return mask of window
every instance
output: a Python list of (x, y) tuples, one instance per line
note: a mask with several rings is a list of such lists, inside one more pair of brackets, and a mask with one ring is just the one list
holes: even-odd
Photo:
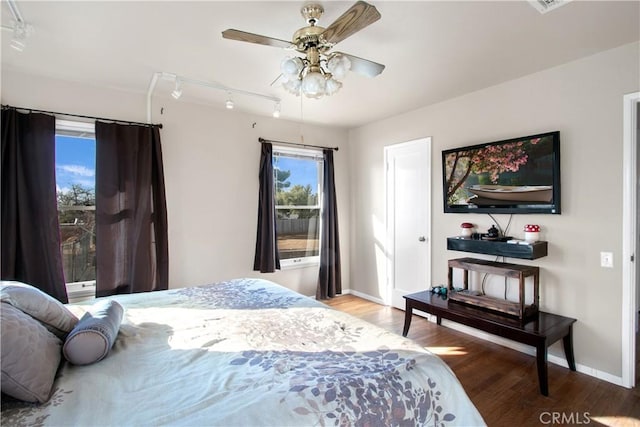
[(96, 148), (94, 124), (61, 120), (56, 120), (56, 185), (63, 265), (65, 280), (70, 301), (76, 301), (81, 297), (95, 296), (96, 265), (95, 226), (95, 168)]
[(322, 153), (317, 151), (274, 147), (273, 156), (274, 179), (276, 206), (276, 233), (279, 255), (282, 267), (319, 262), (320, 204), (320, 196), (322, 192), (322, 180), (323, 160)]

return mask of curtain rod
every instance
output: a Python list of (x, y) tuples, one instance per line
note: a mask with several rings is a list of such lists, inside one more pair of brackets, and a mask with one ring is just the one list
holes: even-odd
[(272, 142), (270, 143), (282, 144), (313, 148), (324, 149), (328, 149), (336, 151), (340, 150), (339, 149), (339, 147), (329, 147), (313, 145), (299, 143), (269, 140), (259, 137), (258, 139), (259, 143)]
[(92, 119), (111, 122), (116, 123), (132, 125), (136, 125), (147, 126), (162, 128), (164, 126), (161, 124), (156, 124), (137, 122), (122, 120), (118, 120), (112, 119), (93, 116), (75, 114), (71, 113), (65, 113), (34, 109), (31, 108), (15, 107), (7, 105), (2, 105), (2, 109), (12, 108), (18, 110), (25, 110), (30, 112), (41, 113), (81, 118)]

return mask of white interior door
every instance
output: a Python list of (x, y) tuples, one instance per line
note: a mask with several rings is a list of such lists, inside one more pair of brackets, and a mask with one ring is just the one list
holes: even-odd
[(406, 304), (403, 295), (430, 288), (430, 254), (431, 168), (431, 138), (424, 138), (406, 143), (385, 147), (386, 177), (387, 246), (388, 254), (387, 276), (388, 290), (386, 301), (393, 306), (404, 310)]

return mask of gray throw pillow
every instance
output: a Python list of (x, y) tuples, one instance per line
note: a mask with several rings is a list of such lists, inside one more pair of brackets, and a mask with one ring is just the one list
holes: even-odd
[(63, 340), (78, 322), (78, 318), (60, 302), (54, 298), (40, 290), (30, 285), (15, 281), (0, 281), (0, 301), (11, 305), (39, 321), (50, 331)]
[(61, 340), (50, 332), (40, 323), (10, 304), (0, 303), (1, 325), (1, 392), (23, 401), (44, 403), (49, 399), (52, 387), (61, 358)]
[(101, 360), (106, 356), (113, 345), (118, 333), (123, 316), (123, 307), (117, 302), (113, 300), (105, 300), (94, 304), (91, 308), (80, 320), (68, 336), (63, 346), (63, 353), (65, 358), (70, 362), (76, 365), (84, 365), (93, 363)]

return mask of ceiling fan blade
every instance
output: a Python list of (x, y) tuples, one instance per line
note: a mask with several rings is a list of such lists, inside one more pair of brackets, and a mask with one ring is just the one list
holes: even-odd
[(381, 15), (374, 6), (362, 1), (358, 1), (334, 22), (326, 28), (323, 34), (324, 38), (327, 43), (335, 44), (345, 39), (360, 30), (380, 19)]
[(385, 65), (351, 55), (340, 52), (335, 52), (335, 54), (343, 55), (350, 59), (351, 64), (350, 71), (369, 77), (374, 77), (380, 74), (385, 69)]
[(285, 48), (289, 48), (293, 46), (291, 42), (283, 40), (255, 34), (247, 32), (234, 29), (228, 29), (222, 32), (223, 38), (240, 41), (276, 47)]

